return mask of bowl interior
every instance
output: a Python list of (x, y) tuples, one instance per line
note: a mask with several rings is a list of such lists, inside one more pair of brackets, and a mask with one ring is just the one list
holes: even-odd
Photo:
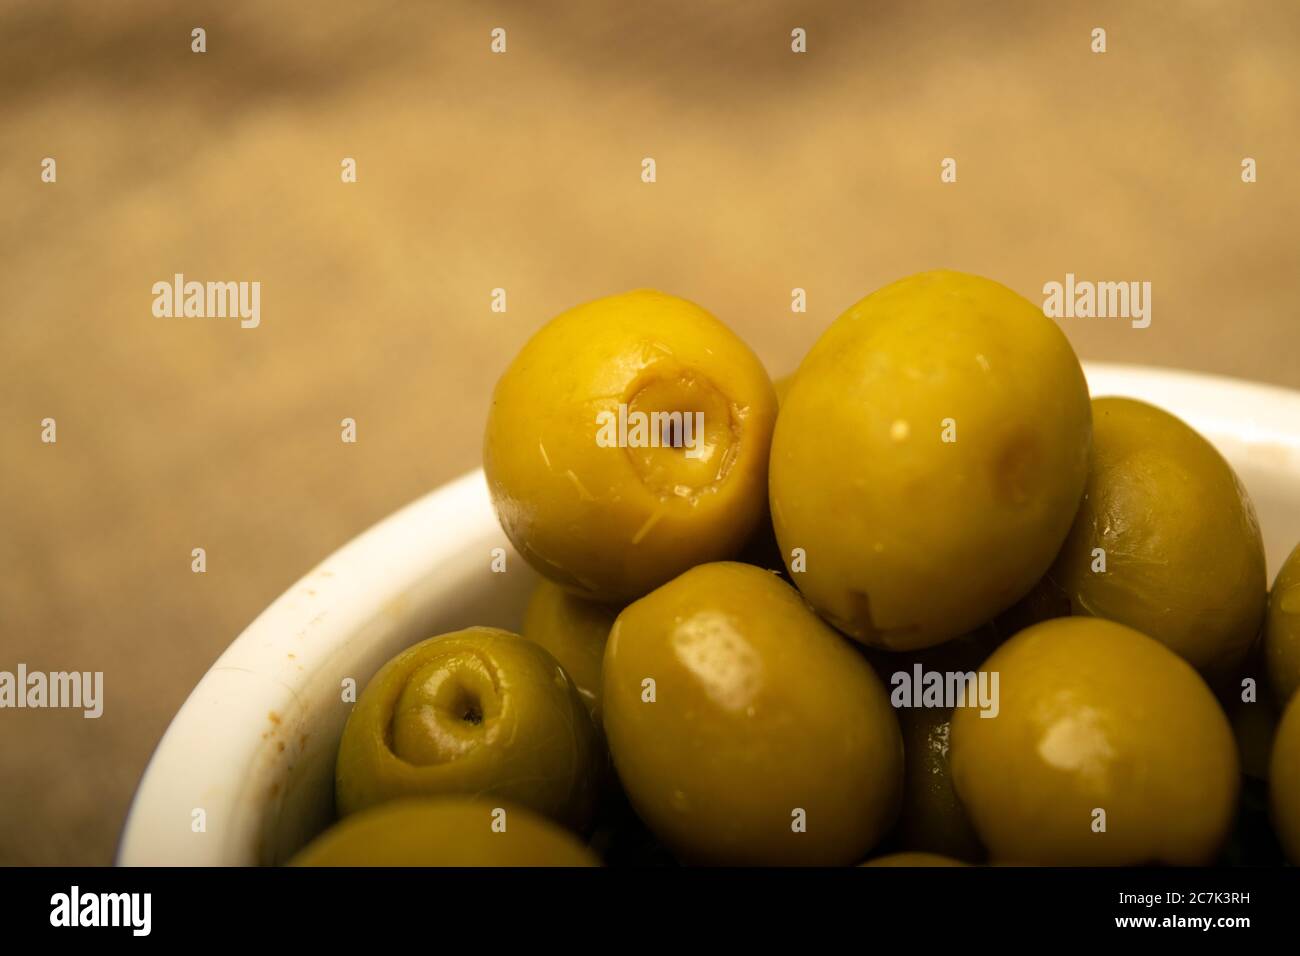
[[(334, 820), (333, 768), (349, 707), (340, 700), (343, 676), (354, 678), (358, 695), (375, 672), (398, 651), (427, 637), (475, 626), (493, 626), (519, 632), (527, 599), (538, 577), (507, 544), (499, 544), (505, 550), (508, 571), (465, 583), (431, 603), (423, 602), (391, 630), (375, 633), (372, 640), (377, 652), (349, 656), (335, 668), (324, 668), (297, 692), (302, 704), (282, 715), (281, 728), (286, 719), (294, 724), (287, 734), (279, 733), (274, 755), (267, 753), (263, 772), (270, 799), (259, 804), (264, 815), (261, 826), (264, 838), (253, 860), (240, 861), (265, 865), (282, 863)], [(291, 742), (295, 734), (306, 739), (295, 761), (280, 760), (279, 741)], [(271, 793), (279, 782), (283, 793)]]

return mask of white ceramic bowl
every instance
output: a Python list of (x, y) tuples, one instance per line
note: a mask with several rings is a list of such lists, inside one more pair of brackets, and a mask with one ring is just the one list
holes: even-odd
[[(510, 547), (493, 514), (481, 470), (473, 472), (424, 496), (351, 541), (282, 595), (242, 633), (204, 676), (168, 728), (145, 773), (129, 813), (119, 849), (120, 865), (248, 865), (280, 863), (327, 825), (332, 815), (332, 773), (338, 740), (350, 708), (340, 691), (345, 678), (353, 678), (359, 691), (382, 664), (402, 648), (430, 635), (477, 624), (518, 629), (534, 575)], [(1300, 392), (1220, 378), (1130, 366), (1090, 364), (1085, 366), (1092, 395), (1126, 395), (1146, 400), (1176, 414), (1207, 436), (1232, 463), (1254, 500), (1265, 537), (1271, 579), (1290, 547), (1300, 540)], [(506, 549), (507, 573), (492, 572), (493, 548)]]

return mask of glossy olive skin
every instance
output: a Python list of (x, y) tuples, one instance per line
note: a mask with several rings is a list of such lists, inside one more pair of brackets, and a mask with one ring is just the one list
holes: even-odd
[(969, 864), (940, 854), (922, 852), (901, 852), (875, 858), (859, 865), (866, 867), (942, 867), (965, 866)]
[(995, 281), (941, 270), (900, 280), (863, 299), (834, 322), (802, 362), (781, 408), (771, 447), (770, 496), (775, 533), (788, 563), (794, 547), (805, 549), (807, 568), (792, 579), (818, 611), (837, 628), (867, 644), (893, 650), (923, 649), (974, 629), (1020, 599), (1046, 571), (1070, 527), (1086, 478), (1091, 412), (1081, 367), (1063, 333), (1040, 309)]
[(414, 644), (385, 664), (365, 688), (347, 720), (336, 763), (336, 803), (340, 817), (395, 798), (467, 794), (514, 801), (580, 831), (591, 821), (604, 758), (587, 708), (567, 673), (541, 645), (506, 631), (478, 626)]
[[(787, 581), (786, 568), (774, 531), (769, 510), (766, 508), (757, 528), (739, 554), (735, 556), (735, 560), (778, 573)], [(793, 380), (793, 373), (774, 380), (774, 390), (779, 406), (783, 401)]]
[(952, 707), (914, 707), (899, 679), (904, 675), (914, 680), (914, 667), (919, 665), (924, 673), (977, 672), (1002, 639), (994, 627), (986, 627), (928, 650), (900, 653), (868, 651), (871, 662), (889, 691), (903, 736), (905, 761), (902, 809), (889, 845), (902, 851), (935, 854), (980, 863), (986, 856), (972, 825), (953, 788), (949, 758)]
[(1275, 736), (1270, 767), (1270, 803), (1274, 827), (1284, 852), (1291, 863), (1300, 867), (1300, 694), (1295, 694), (1284, 711)]
[(909, 708), (897, 710), (904, 741), (905, 761), (905, 778), (902, 810), (897, 830), (900, 845), (910, 851), (935, 853), (970, 861), (982, 860), (984, 852), (972, 825), (953, 788), (949, 760), (951, 711), (933, 708)]
[(1292, 551), (1277, 575), (1268, 599), (1264, 644), (1264, 655), (1270, 684), (1277, 701), (1285, 706), (1300, 688), (1300, 543)]
[[(484, 443), (484, 470), (499, 520), (514, 546), (535, 569), (580, 597), (614, 603), (634, 600), (695, 564), (736, 555), (766, 512), (767, 463), (777, 404), (770, 380), (758, 359), (734, 333), (698, 305), (660, 292), (640, 290), (583, 304), (556, 317), (530, 339), (496, 384)], [(620, 404), (626, 406), (629, 441), (646, 440), (631, 431), (632, 415), (702, 413), (703, 433), (697, 448), (608, 446), (602, 416), (618, 417)]]
[[(1128, 625), (1162, 642), (1212, 679), (1239, 668), (1256, 637), (1264, 614), (1267, 584), (1262, 539), (1253, 506), (1231, 467), (1208, 441), (1176, 417), (1143, 402), (1122, 398), (1100, 398), (1093, 402), (1094, 442), (1086, 492), (1073, 527), (1048, 576), (1068, 595), (1073, 613), (1093, 615)], [(1094, 572), (1094, 549), (1105, 550), (1105, 572)]]
[(522, 630), (525, 637), (540, 644), (558, 661), (571, 678), (599, 729), (600, 715), (601, 671), (606, 641), (619, 610), (616, 606), (601, 604), (575, 597), (551, 581), (543, 579), (535, 588), (526, 608)]
[[(862, 860), (894, 821), (898, 807), (903, 758), (899, 729), (882, 684), (863, 657), (808, 609), (796, 591), (775, 575), (748, 565), (726, 562), (698, 566), (624, 609), (611, 632), (604, 662), (604, 723), (616, 769), (634, 809), (662, 842), (683, 862), (731, 865), (849, 864)], [(805, 812), (806, 832), (795, 832), (799, 810)], [(653, 680), (654, 700), (648, 703), (645, 680)]]
[[(1190, 665), (1158, 642), (1122, 625), (1092, 617), (1054, 619), (1027, 629), (1003, 644), (982, 667), (1000, 674), (1000, 713), (988, 720), (972, 709), (956, 709), (951, 726), (951, 764), (955, 788), (993, 862), (1060, 865), (1205, 865), (1213, 860), (1232, 828), (1241, 778), (1232, 729), (1208, 686)], [(1105, 832), (1094, 832), (1097, 808), (1105, 811)]]
[(316, 839), (290, 861), (291, 866), (330, 867), (597, 867), (600, 861), (568, 831), (522, 807), (497, 801), (453, 797), (433, 799), (407, 799), (383, 804), (344, 819)]

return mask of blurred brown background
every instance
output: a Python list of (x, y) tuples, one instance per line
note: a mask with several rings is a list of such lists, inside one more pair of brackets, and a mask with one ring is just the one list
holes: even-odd
[[(698, 300), (738, 330), (776, 374), (786, 372), (838, 311), (892, 278), (941, 265), (993, 276), (1039, 302), (1043, 283), (1065, 277), (1153, 282), (1153, 325), (1140, 331), (1119, 320), (1061, 320), (1082, 357), (1192, 368), (1299, 387), (1300, 195), (1300, 6), (1293, 2), (1047, 3), (441, 3), (3, 2), (0, 16), (0, 668), (105, 670), (106, 712), (97, 722), (68, 711), (0, 711), (0, 863), (109, 863), (132, 790), (169, 719), (212, 660), (267, 603), (330, 551), (402, 504), (476, 464), (489, 390), (513, 351), (547, 318), (575, 302), (641, 285)], [(243, 331), (236, 320), (154, 319), (151, 285), (178, 272), (197, 280), (262, 281), (262, 327)], [(489, 53), (489, 30), (507, 28), (508, 54)], [(808, 289), (809, 314), (790, 314), (794, 286)], [(359, 183), (340, 183), (341, 158), (357, 158)], [(358, 420), (359, 443), (340, 443), (341, 418)], [(1108, 29), (1108, 53), (1089, 52), (1092, 27)], [(58, 445), (40, 443), (40, 421), (57, 418)], [(939, 162), (957, 158), (958, 183), (940, 184)], [(790, 30), (808, 30), (808, 54), (790, 53)], [(207, 548), (208, 573), (191, 574), (191, 548)], [(207, 54), (190, 53), (192, 27), (207, 28)], [(492, 288), (508, 289), (508, 313), (489, 311)], [(58, 184), (39, 181), (43, 157), (57, 159)], [(1240, 182), (1244, 156), (1258, 160), (1259, 183)], [(657, 159), (658, 183), (639, 181), (644, 156)]]

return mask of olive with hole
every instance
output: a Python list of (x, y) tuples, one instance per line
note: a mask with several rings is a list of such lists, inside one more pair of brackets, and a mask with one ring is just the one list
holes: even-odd
[(580, 831), (591, 821), (604, 765), (603, 754), (586, 704), (560, 664), (539, 644), (501, 629), (476, 627), (425, 640), (404, 651), (385, 664), (364, 689), (345, 725), (336, 763), (336, 802), (340, 817), (401, 797), (471, 794), (514, 801)]
[(772, 384), (756, 355), (724, 324), (696, 304), (660, 292), (640, 290), (580, 305), (551, 320), (526, 343), (496, 385), (486, 427), (483, 468), (501, 525), (518, 551), (536, 570), (580, 597), (614, 603), (635, 599), (698, 563), (735, 556), (749, 539), (765, 513), (769, 447), (777, 406)]

